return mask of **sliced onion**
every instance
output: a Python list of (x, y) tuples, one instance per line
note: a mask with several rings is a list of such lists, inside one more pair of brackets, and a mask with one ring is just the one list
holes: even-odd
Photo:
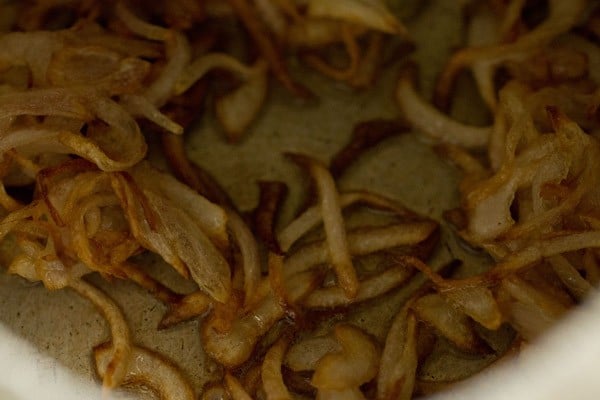
[(172, 304), (168, 312), (162, 318), (158, 326), (159, 329), (163, 329), (171, 327), (181, 322), (186, 321), (204, 314), (208, 311), (212, 303), (211, 299), (207, 295), (199, 291), (187, 295), (180, 299), (179, 301)]
[(130, 171), (132, 176), (139, 185), (145, 189), (152, 191), (177, 205), (191, 215), (196, 222), (200, 225), (202, 229), (219, 247), (226, 248), (229, 241), (227, 231), (227, 212), (221, 207), (209, 201), (187, 186), (183, 184), (170, 175), (155, 169), (149, 164), (144, 162), (137, 165)]
[(490, 98), (490, 88), (494, 87), (493, 82), (494, 76), (491, 72), (491, 68), (495, 69), (499, 65), (508, 60), (523, 60), (529, 53), (546, 45), (559, 35), (569, 30), (578, 22), (586, 4), (586, 0), (579, 0), (566, 3), (559, 0), (551, 0), (548, 5), (550, 10), (547, 18), (530, 31), (522, 35), (512, 42), (486, 46), (467, 47), (455, 53), (443, 70), (436, 89), (437, 97), (446, 98), (460, 71), (467, 66), (478, 66), (478, 82), (488, 102), (493, 105), (495, 101)]
[(228, 226), (241, 252), (244, 274), (244, 286), (245, 298), (248, 303), (254, 296), (261, 279), (261, 260), (257, 243), (252, 233), (240, 216), (232, 210), (228, 210), (227, 214), (228, 218)]
[(215, 106), (216, 115), (222, 125), (229, 140), (233, 142), (237, 142), (256, 118), (264, 103), (267, 95), (268, 83), (266, 64), (260, 60), (253, 67), (251, 75), (236, 89), (232, 92), (225, 95), (218, 99)]
[(116, 15), (125, 25), (131, 32), (148, 39), (159, 41), (165, 41), (170, 34), (170, 30), (161, 27), (157, 25), (154, 25), (144, 21), (137, 16), (130, 10), (127, 7), (123, 1), (118, 1), (114, 9)]
[(230, 295), (231, 287), (229, 266), (224, 258), (197, 223), (190, 215), (183, 210), (178, 208), (163, 197), (151, 191), (143, 191), (124, 174), (112, 174), (111, 179), (113, 187), (123, 206), (133, 235), (143, 246), (159, 254), (170, 264), (184, 276), (190, 275), (201, 288), (218, 301), (224, 302)]
[(413, 80), (407, 72), (401, 74), (396, 91), (396, 99), (404, 116), (412, 125), (412, 127), (438, 142), (456, 144), (470, 148), (474, 148), (481, 147), (486, 145), (491, 134), (491, 127), (480, 127), (468, 126), (452, 119), (436, 109), (425, 101), (415, 90)]
[(283, 336), (268, 350), (264, 358), (261, 370), (262, 381), (267, 400), (291, 400), (293, 397), (284, 383), (281, 369), (283, 360), (289, 343), (289, 338)]
[(404, 266), (396, 266), (390, 268), (383, 272), (361, 281), (356, 297), (352, 299), (348, 299), (342, 289), (336, 286), (320, 288), (315, 290), (304, 300), (303, 305), (309, 308), (331, 308), (349, 305), (369, 300), (378, 297), (399, 286), (412, 276), (412, 271)]
[(328, 353), (319, 360), (311, 381), (312, 385), (316, 387), (318, 391), (356, 389), (376, 376), (380, 358), (380, 351), (372, 339), (361, 330), (351, 325), (337, 324), (334, 330), (335, 336), (342, 348), (341, 352)]
[[(278, 240), (283, 251), (288, 251), (296, 241), (315, 227), (322, 221), (320, 206), (310, 207), (294, 220), (287, 225), (278, 235)], [(363, 203), (371, 207), (392, 212), (402, 217), (411, 217), (416, 215), (402, 205), (394, 201), (374, 193), (362, 191), (354, 191), (340, 194), (340, 207), (345, 208), (357, 203)]]
[(252, 398), (246, 391), (242, 385), (237, 378), (230, 374), (226, 372), (224, 379), (227, 390), (232, 400), (252, 400)]
[[(177, 366), (160, 355), (148, 349), (138, 346), (132, 346), (129, 364), (123, 375), (121, 385), (127, 387), (147, 390), (149, 388), (157, 393), (161, 399), (168, 400), (192, 400), (196, 399), (194, 391), (189, 383)], [(115, 350), (113, 344), (108, 342), (94, 348), (94, 354), (96, 369), (99, 376), (105, 379), (110, 370), (111, 355)]]
[(120, 99), (120, 104), (128, 110), (134, 117), (143, 117), (154, 123), (169, 132), (178, 135), (184, 134), (183, 133), (184, 128), (164, 114), (157, 108), (145, 97), (134, 95), (123, 95)]
[[(201, 336), (204, 349), (207, 354), (224, 365), (231, 368), (238, 366), (248, 359), (260, 337), (266, 333), (273, 325), (285, 315), (285, 310), (273, 294), (269, 293), (266, 297), (247, 313), (231, 322), (229, 331), (223, 332), (218, 327), (223, 323), (218, 315), (213, 313), (202, 323)], [(319, 274), (310, 271), (300, 275), (290, 283), (291, 287), (288, 287), (291, 302), (297, 302), (309, 293), (318, 283)]]
[(262, 55), (265, 59), (276, 78), (285, 88), (295, 95), (301, 97), (308, 97), (310, 92), (305, 88), (294, 81), (289, 72), (286, 64), (280, 51), (270, 36), (266, 28), (262, 23), (253, 5), (247, 0), (228, 0), (229, 4), (237, 15), (248, 31)]
[(318, 362), (325, 354), (329, 353), (340, 352), (341, 348), (337, 340), (331, 335), (321, 336), (305, 338), (295, 343), (291, 346), (286, 354), (285, 361), (285, 365), (293, 371), (311, 371), (315, 369)]
[(388, 9), (384, 1), (380, 0), (373, 0), (369, 1), (361, 0), (310, 0), (308, 3), (308, 15), (315, 17), (325, 17), (339, 19), (356, 24), (365, 26), (369, 28), (392, 34), (407, 35), (407, 30), (401, 23)]
[(382, 354), (377, 381), (377, 399), (384, 400), (408, 400), (412, 398), (415, 382), (418, 361), (417, 348), (417, 326), (415, 317), (406, 307), (396, 315), (388, 332)]
[(112, 346), (105, 354), (105, 360), (102, 377), (104, 390), (108, 390), (119, 386), (125, 378), (131, 362), (136, 359), (134, 349), (130, 337), (130, 331), (124, 316), (118, 307), (106, 294), (90, 284), (82, 280), (74, 280), (68, 285), (80, 295), (90, 301), (102, 314), (109, 324), (112, 338)]
[(413, 303), (413, 309), (418, 317), (435, 328), (440, 334), (447, 338), (458, 347), (465, 351), (476, 352), (480, 352), (482, 344), (481, 340), (477, 337), (467, 316), (447, 302), (441, 295), (436, 293), (422, 296)]
[(479, 286), (460, 285), (456, 287), (443, 288), (439, 291), (441, 295), (452, 302), (458, 309), (486, 328), (492, 330), (497, 330), (503, 322), (503, 317), (500, 309), (491, 291), (487, 287)]
[(593, 288), (591, 284), (583, 278), (571, 263), (562, 255), (556, 255), (549, 258), (548, 260), (554, 271), (562, 282), (567, 288), (573, 297), (578, 301), (583, 301), (587, 295)]
[[(398, 246), (408, 245), (409, 246), (417, 244), (425, 240), (434, 232), (437, 227), (436, 223), (432, 221), (425, 221), (423, 222), (412, 222), (393, 224), (387, 226), (357, 229), (349, 232), (347, 237), (350, 253), (354, 256), (364, 255)], [(289, 276), (301, 272), (328, 261), (328, 248), (326, 243), (320, 241), (304, 245), (285, 260), (285, 273)]]
[(535, 288), (521, 279), (516, 277), (510, 277), (502, 281), (501, 286), (501, 290), (506, 292), (512, 299), (507, 306), (510, 320), (513, 327), (527, 340), (531, 340), (545, 332), (565, 314), (567, 309), (553, 297)]
[(359, 284), (348, 247), (345, 226), (341, 210), (339, 195), (333, 179), (327, 168), (317, 161), (309, 157), (305, 156), (294, 155), (293, 158), (299, 162), (307, 166), (318, 190), (321, 215), (323, 219), (324, 228), (326, 236), (326, 241), (329, 248), (329, 253), (330, 261), (335, 272), (339, 286), (343, 289), (345, 295), (349, 298), (354, 298), (358, 292)]

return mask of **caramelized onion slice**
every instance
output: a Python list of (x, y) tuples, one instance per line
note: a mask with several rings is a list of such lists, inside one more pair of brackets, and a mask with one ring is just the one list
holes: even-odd
[(559, 0), (549, 0), (548, 5), (549, 12), (547, 17), (533, 29), (520, 36), (514, 41), (483, 46), (477, 46), (464, 48), (456, 52), (448, 62), (440, 75), (436, 89), (436, 98), (447, 99), (457, 77), (461, 70), (466, 67), (471, 67), (476, 75), (478, 85), (486, 101), (493, 108), (496, 102), (493, 94), (494, 82), (494, 71), (504, 62), (511, 60), (523, 61), (532, 52), (545, 46), (561, 34), (566, 32), (577, 24), (586, 6), (587, 0), (578, 0), (566, 3)]
[(301, 85), (294, 81), (290, 74), (282, 53), (274, 41), (261, 21), (256, 10), (248, 0), (228, 0), (229, 4), (237, 15), (248, 31), (262, 55), (267, 62), (276, 79), (287, 89), (296, 96), (305, 98), (310, 96), (310, 92)]
[(122, 204), (132, 233), (137, 240), (146, 248), (159, 254), (180, 273), (184, 276), (190, 275), (199, 286), (217, 301), (223, 302), (227, 300), (231, 291), (230, 270), (226, 260), (199, 225), (197, 219), (185, 210), (179, 208), (167, 199), (152, 191), (147, 190), (143, 191), (127, 174), (121, 173), (111, 174), (111, 181), (114, 189)]
[[(231, 328), (224, 333), (220, 326), (224, 323), (216, 313), (212, 313), (203, 323), (201, 329), (201, 337), (204, 349), (208, 355), (225, 366), (231, 368), (239, 366), (249, 358), (258, 340), (279, 320), (285, 315), (285, 310), (273, 293), (269, 293), (266, 297), (243, 315), (231, 321), (224, 321), (231, 324)], [(320, 275), (313, 270), (306, 273), (297, 275), (296, 279), (286, 282), (287, 288), (291, 302), (298, 302), (317, 286), (320, 280)]]
[[(157, 353), (148, 349), (138, 346), (133, 346), (131, 350), (131, 360), (123, 376), (121, 384), (122, 386), (134, 388), (143, 391), (149, 388), (160, 396), (161, 399), (168, 400), (192, 400), (196, 399), (194, 391), (189, 383), (177, 366)], [(105, 379), (110, 368), (111, 355), (114, 351), (113, 345), (108, 342), (94, 348), (94, 355), (96, 370), (99, 376)]]
[(158, 325), (158, 329), (165, 329), (173, 326), (177, 324), (205, 314), (210, 308), (211, 304), (211, 300), (207, 295), (199, 291), (187, 295), (177, 302), (171, 305), (169, 310), (163, 317)]

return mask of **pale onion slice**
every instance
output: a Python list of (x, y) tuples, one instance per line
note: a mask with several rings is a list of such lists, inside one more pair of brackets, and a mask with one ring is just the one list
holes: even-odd
[(285, 357), (285, 365), (293, 371), (314, 371), (319, 360), (326, 354), (341, 351), (341, 348), (337, 340), (331, 335), (321, 336), (305, 338), (291, 345)]
[(253, 67), (247, 66), (228, 54), (213, 52), (201, 56), (192, 61), (185, 69), (179, 77), (175, 87), (174, 95), (179, 95), (185, 92), (195, 83), (212, 70), (216, 69), (220, 69), (232, 72), (243, 79), (247, 79), (252, 76), (255, 72)]
[(326, 167), (316, 160), (304, 155), (290, 155), (295, 161), (307, 167), (318, 191), (320, 209), (326, 237), (326, 242), (329, 248), (329, 259), (332, 267), (335, 272), (338, 284), (343, 290), (347, 298), (354, 298), (358, 291), (359, 285), (358, 280), (350, 252), (348, 248), (347, 237), (339, 196), (334, 179)]
[(137, 95), (131, 95), (125, 94), (120, 97), (119, 103), (130, 113), (135, 117), (143, 117), (161, 127), (168, 132), (178, 135), (183, 134), (184, 128), (180, 125), (164, 114), (153, 104), (145, 97)]
[(357, 389), (363, 384), (368, 382), (376, 376), (380, 360), (380, 351), (373, 339), (360, 329), (351, 325), (343, 324), (337, 324), (334, 329), (335, 336), (341, 347), (341, 351), (327, 354), (319, 360), (310, 383), (317, 388), (319, 392), (331, 390), (338, 391), (352, 389)]
[(217, 118), (222, 125), (228, 139), (232, 142), (239, 141), (242, 136), (258, 115), (265, 101), (267, 95), (268, 85), (267, 65), (261, 59), (255, 63), (252, 69), (252, 74), (237, 88), (233, 91), (219, 98), (216, 103), (215, 108)]
[(377, 381), (377, 400), (411, 400), (415, 383), (418, 360), (417, 349), (417, 327), (415, 315), (410, 312), (408, 307), (404, 307), (395, 317), (391, 327), (387, 334), (382, 354)]
[(324, 17), (341, 20), (387, 33), (407, 36), (407, 30), (404, 26), (389, 10), (384, 0), (309, 0), (307, 14), (312, 17)]
[[(195, 400), (196, 396), (192, 387), (178, 367), (164, 357), (155, 352), (140, 346), (132, 346), (131, 353), (131, 359), (122, 379), (121, 386), (134, 388), (141, 391), (152, 390), (163, 400)], [(94, 348), (94, 356), (96, 371), (101, 378), (105, 379), (110, 367), (111, 354), (115, 351), (110, 341)]]
[(396, 99), (401, 110), (407, 121), (412, 125), (414, 129), (437, 142), (455, 144), (470, 148), (479, 148), (487, 145), (492, 129), (491, 127), (483, 127), (469, 126), (461, 123), (449, 117), (435, 108), (424, 100), (416, 91), (411, 73), (404, 71), (401, 75), (396, 90)]
[(145, 97), (158, 108), (162, 107), (175, 94), (177, 82), (189, 64), (191, 57), (191, 50), (188, 42), (185, 36), (179, 32), (171, 31), (167, 38), (165, 44), (167, 52), (167, 62), (162, 69), (160, 74), (142, 94)]
[(341, 26), (342, 36), (342, 40), (349, 59), (347, 67), (335, 67), (316, 54), (306, 54), (303, 58), (308, 65), (325, 75), (333, 79), (341, 81), (350, 81), (358, 71), (362, 56), (360, 47), (355, 34), (349, 25), (344, 24)]
[(3, 131), (3, 134), (0, 140), (0, 154), (4, 154), (11, 149), (16, 149), (33, 144), (37, 145), (49, 151), (54, 150), (58, 152), (66, 152), (70, 149), (54, 144), (60, 132), (56, 130), (43, 127), (28, 127), (26, 128), (8, 129)]
[(289, 337), (283, 336), (269, 349), (265, 355), (261, 369), (261, 374), (263, 387), (267, 400), (292, 400), (293, 398), (284, 382), (281, 368), (285, 354), (289, 344)]
[(246, 305), (253, 298), (261, 279), (261, 258), (259, 252), (258, 244), (249, 228), (240, 216), (233, 210), (227, 210), (228, 222), (228, 226), (241, 253), (244, 275), (244, 287), (245, 299)]
[[(350, 253), (354, 256), (364, 255), (399, 246), (409, 246), (417, 244), (425, 240), (434, 232), (437, 227), (436, 223), (432, 221), (424, 221), (422, 222), (410, 222), (394, 224), (379, 227), (363, 228), (349, 231), (347, 236), (349, 249)], [(290, 276), (299, 272), (305, 271), (317, 265), (327, 262), (329, 258), (328, 246), (323, 240), (305, 245), (300, 248), (286, 259), (284, 269), (286, 276)]]
[[(312, 229), (322, 223), (322, 218), (321, 211), (319, 206), (314, 206), (309, 208), (286, 226), (277, 236), (281, 248), (284, 252), (288, 251), (295, 242)], [(395, 201), (374, 193), (363, 191), (351, 191), (353, 192), (340, 193), (340, 206), (342, 209), (358, 203), (363, 203), (368, 206), (373, 208), (392, 212), (401, 217), (414, 216), (413, 212), (409, 210), (401, 204)]]
[(170, 30), (144, 21), (136, 15), (126, 6), (124, 1), (118, 1), (114, 8), (115, 15), (120, 19), (131, 32), (147, 39), (158, 41), (165, 41), (171, 32)]
[(403, 266), (394, 266), (382, 272), (361, 281), (356, 297), (348, 299), (342, 289), (338, 286), (324, 287), (316, 289), (302, 302), (304, 306), (310, 308), (332, 308), (354, 304), (376, 298), (399, 286), (413, 275), (412, 270)]
[[(304, 49), (313, 49), (340, 42), (342, 41), (342, 27), (345, 22), (324, 18), (310, 18), (296, 21), (289, 26), (286, 33), (286, 42), (290, 47)], [(364, 30), (358, 30), (355, 34), (364, 34)], [(360, 29), (360, 27), (355, 28)]]
[(588, 281), (584, 279), (574, 266), (570, 263), (568, 259), (561, 255), (556, 255), (549, 258), (548, 261), (552, 267), (553, 270), (568, 290), (571, 295), (578, 301), (583, 301), (593, 289), (593, 287)]
[(501, 281), (500, 291), (507, 293), (510, 299), (505, 306), (506, 311), (511, 324), (525, 340), (532, 340), (548, 330), (553, 325), (567, 312), (567, 308), (559, 302), (551, 295), (540, 290), (516, 276), (512, 276)]
[(106, 391), (120, 385), (127, 373), (130, 364), (136, 357), (132, 357), (133, 347), (131, 341), (129, 328), (124, 316), (119, 308), (105, 293), (88, 283), (82, 280), (74, 280), (69, 283), (70, 287), (83, 297), (89, 300), (101, 313), (108, 323), (111, 333), (113, 346), (105, 353), (104, 373), (102, 374), (103, 388)]

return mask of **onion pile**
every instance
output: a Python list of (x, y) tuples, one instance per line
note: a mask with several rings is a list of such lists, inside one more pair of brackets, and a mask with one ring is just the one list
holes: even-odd
[[(260, 201), (253, 213), (242, 212), (212, 176), (187, 159), (182, 134), (194, 121), (209, 97), (226, 141), (239, 143), (264, 108), (272, 78), (292, 95), (305, 99), (314, 95), (291, 74), (290, 58), (352, 88), (370, 88), (384, 65), (386, 49), (411, 40), (407, 29), (384, 0), (230, 0), (131, 2), (68, 1), (10, 3), (3, 5), (14, 17), (10, 32), (0, 34), (0, 238), (7, 271), (56, 291), (67, 287), (94, 303), (111, 327), (111, 339), (93, 349), (95, 364), (106, 394), (120, 386), (153, 391), (162, 399), (225, 398), (291, 399), (301, 395), (326, 399), (407, 399), (436, 390), (459, 380), (424, 381), (418, 373), (440, 345), (489, 365), (521, 343), (538, 337), (574, 305), (583, 301), (600, 280), (597, 249), (600, 245), (600, 194), (599, 89), (590, 64), (599, 48), (593, 21), (597, 16), (585, 1), (550, 1), (542, 21), (529, 21), (526, 1), (489, 1), (469, 7), (467, 44), (452, 56), (439, 77), (431, 105), (415, 87), (416, 69), (410, 62), (402, 67), (396, 92), (398, 120), (370, 120), (358, 124), (350, 142), (327, 163), (301, 152), (285, 155), (309, 176), (313, 189), (305, 205), (290, 222), (278, 216), (287, 191), (282, 182), (260, 181)], [(435, 141), (437, 151), (463, 171), (460, 207), (445, 214), (461, 241), (493, 258), (492, 268), (478, 275), (453, 277), (452, 264), (437, 271), (427, 264), (439, 240), (439, 223), (379, 194), (365, 191), (341, 191), (336, 181), (361, 153), (389, 137), (412, 129)], [(86, 280), (93, 273), (110, 281), (131, 280), (169, 307), (157, 329), (167, 329), (187, 320), (198, 319), (202, 348), (221, 368), (220, 380), (205, 388), (194, 388), (170, 357), (134, 343), (119, 305)], [(448, 113), (458, 74), (468, 68), (493, 118), (489, 126), (467, 126)], [(351, 323), (354, 311), (368, 309), (403, 289), (410, 293), (378, 335)], [(139, 261), (142, 253), (154, 253), (197, 289), (180, 294), (150, 275)], [(147, 156), (147, 136), (159, 134), (171, 173), (162, 171)], [(235, 38), (220, 26), (235, 25)]]

